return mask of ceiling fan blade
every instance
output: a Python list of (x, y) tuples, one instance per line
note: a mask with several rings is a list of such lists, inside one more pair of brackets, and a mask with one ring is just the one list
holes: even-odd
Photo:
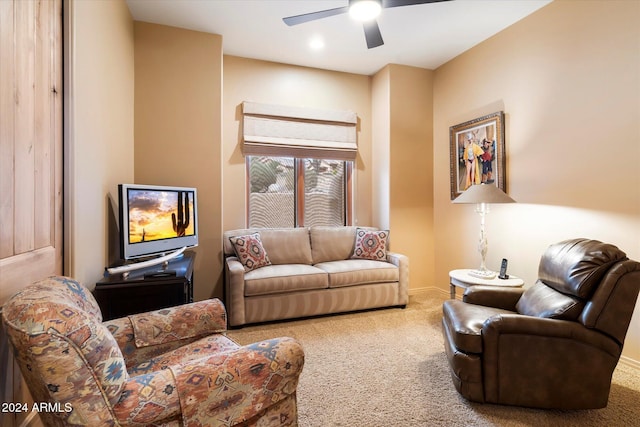
[(288, 26), (292, 26), (324, 18), (341, 14), (348, 12), (349, 8), (348, 6), (343, 7), (314, 12), (283, 18), (283, 20)]
[(448, 1), (452, 0), (383, 0), (382, 8), (390, 8), (395, 7), (415, 5), (433, 3)]
[(363, 25), (366, 42), (369, 49), (375, 48), (384, 44), (380, 30), (376, 20), (370, 20), (372, 21), (364, 22)]

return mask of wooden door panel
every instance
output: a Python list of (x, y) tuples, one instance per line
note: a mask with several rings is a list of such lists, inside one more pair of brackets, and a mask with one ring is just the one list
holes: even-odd
[(0, 115), (2, 122), (0, 138), (2, 165), (0, 173), (0, 219), (1, 223), (0, 262), (0, 305), (18, 289), (33, 281), (51, 274), (60, 274), (62, 270), (62, 96), (61, 0), (31, 1), (0, 1), (0, 46), (3, 52), (0, 79)]
[(13, 140), (14, 148), (14, 214), (13, 218), (14, 236), (14, 255), (24, 253), (34, 249), (34, 220), (35, 216), (34, 195), (34, 187), (35, 117), (35, 106), (37, 102), (34, 91), (35, 75), (35, 3), (31, 1), (15, 2), (14, 16), (15, 30), (15, 45), (21, 47), (14, 52), (15, 71), (14, 76), (14, 136)]
[(47, 212), (47, 215), (34, 215), (34, 238), (33, 245), (34, 249), (55, 247), (54, 221), (55, 211), (52, 201), (55, 196), (55, 167), (54, 162), (56, 158), (61, 161), (61, 157), (56, 157), (55, 140), (56, 129), (55, 120), (62, 120), (62, 116), (57, 116), (55, 112), (55, 106), (61, 96), (56, 95), (58, 84), (55, 78), (60, 74), (55, 71), (55, 52), (50, 46), (56, 42), (51, 39), (56, 23), (51, 21), (57, 16), (52, 9), (54, 3), (50, 1), (44, 1), (39, 4), (40, 9), (39, 16), (46, 18), (39, 21), (40, 30), (36, 31), (35, 50), (34, 98), (36, 101), (34, 105), (34, 181), (33, 185), (35, 212)]
[[(13, 60), (14, 56), (14, 3), (10, 1), (0, 1), (0, 50), (1, 54), (0, 59), (0, 260), (13, 255), (13, 230), (12, 221), (14, 209), (13, 191), (14, 185), (14, 141), (14, 73), (15, 69)], [(0, 296), (0, 304), (4, 301)]]
[[(62, 273), (62, 153), (62, 0), (0, 0), (0, 117), (0, 306), (13, 294), (31, 282), (50, 275)], [(30, 402), (30, 397), (7, 344), (7, 338), (0, 327), (0, 371), (4, 372), (0, 389), (0, 402)], [(0, 413), (0, 425), (7, 427), (42, 425), (34, 411), (30, 414)]]

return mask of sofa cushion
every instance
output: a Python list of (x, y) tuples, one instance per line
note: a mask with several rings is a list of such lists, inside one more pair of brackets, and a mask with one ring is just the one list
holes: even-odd
[(253, 234), (238, 236), (234, 236), (229, 238), (234, 248), (237, 257), (244, 267), (245, 271), (250, 271), (265, 266), (271, 265), (271, 262), (263, 246), (259, 232)]
[(314, 226), (310, 228), (310, 235), (312, 255), (314, 264), (330, 261), (345, 260), (349, 258), (353, 250), (355, 237), (356, 227), (348, 226), (342, 227), (320, 226)]
[(245, 273), (244, 277), (245, 281), (245, 296), (253, 296), (314, 289), (324, 289), (328, 287), (328, 276), (326, 272), (313, 266), (302, 264), (290, 264), (286, 265), (272, 265)]
[(389, 235), (389, 230), (383, 230), (377, 231), (358, 228), (356, 231), (354, 249), (350, 258), (357, 259), (363, 259), (381, 261), (386, 260), (386, 251)]
[(534, 285), (526, 289), (516, 304), (517, 311), (521, 314), (532, 316), (568, 320), (576, 320), (584, 308), (585, 303), (578, 298), (569, 295), (565, 295), (549, 287), (539, 280)]
[(351, 259), (345, 260), (320, 263), (315, 265), (318, 269), (325, 271), (329, 274), (329, 287), (334, 288), (374, 283), (395, 282), (399, 281), (399, 269), (394, 265), (390, 263), (381, 261)]
[(225, 255), (233, 255), (233, 249), (231, 245), (227, 246), (228, 237), (233, 236), (244, 235), (259, 232), (264, 247), (269, 256), (272, 265), (287, 264), (313, 264), (311, 253), (311, 247), (308, 228), (277, 228), (279, 229), (254, 228), (250, 229), (244, 229), (225, 231), (224, 236), (225, 244), (224, 249)]

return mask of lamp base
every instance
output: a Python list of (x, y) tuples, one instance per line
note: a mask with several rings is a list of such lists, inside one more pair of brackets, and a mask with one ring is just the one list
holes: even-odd
[(494, 279), (496, 277), (497, 273), (489, 270), (472, 270), (468, 272), (469, 275), (478, 278), (488, 280)]

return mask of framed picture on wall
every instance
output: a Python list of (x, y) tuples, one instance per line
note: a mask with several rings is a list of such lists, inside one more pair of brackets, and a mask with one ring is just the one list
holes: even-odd
[(470, 186), (483, 183), (496, 185), (506, 193), (505, 166), (504, 112), (500, 111), (450, 127), (450, 170), (451, 200), (455, 199)]

